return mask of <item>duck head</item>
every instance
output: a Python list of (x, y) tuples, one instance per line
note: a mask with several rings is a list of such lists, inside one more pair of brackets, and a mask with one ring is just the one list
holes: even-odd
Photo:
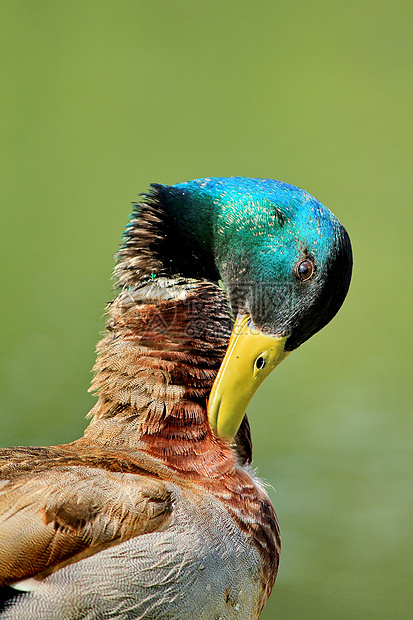
[(214, 281), (221, 279), (227, 292), (234, 317), (234, 325), (227, 351), (213, 386), (208, 403), (208, 414), (211, 427), (217, 435), (231, 441), (235, 436), (250, 400), (261, 382), (285, 357), (328, 323), (341, 307), (349, 287), (352, 269), (352, 253), (349, 237), (344, 227), (328, 209), (308, 193), (294, 186), (273, 180), (233, 177), (200, 179), (172, 186), (154, 185), (156, 198), (165, 208), (167, 216), (166, 236), (176, 249), (163, 250), (163, 254), (174, 254), (175, 260), (169, 268), (189, 277), (201, 277)]

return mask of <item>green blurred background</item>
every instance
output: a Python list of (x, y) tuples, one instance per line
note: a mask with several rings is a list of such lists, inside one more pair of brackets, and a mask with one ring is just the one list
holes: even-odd
[(412, 505), (411, 346), (412, 286), (410, 281), (412, 214), (412, 3), (405, 1), (297, 1), (73, 0), (69, 2), (4, 0), (0, 5), (2, 70), (1, 86), (2, 164), (1, 255), (1, 445), (50, 444), (73, 440), (83, 432), (86, 414), (95, 401), (87, 392), (95, 345), (104, 324), (103, 310), (112, 293), (110, 275), (117, 246), (133, 200), (150, 182), (173, 183), (203, 176), (237, 175), (276, 178), (304, 187), (329, 207), (348, 228), (354, 245), (355, 271), (349, 297), (334, 322), (289, 358), (263, 386), (249, 409), (258, 472), (270, 482), (282, 532), (283, 550), (278, 580), (262, 619), (387, 619), (412, 617)]

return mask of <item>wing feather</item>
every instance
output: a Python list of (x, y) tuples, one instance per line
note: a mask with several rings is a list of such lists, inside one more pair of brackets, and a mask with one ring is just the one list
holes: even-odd
[(167, 527), (172, 509), (171, 493), (164, 482), (157, 479), (136, 474), (113, 472), (102, 469), (76, 465), (77, 466), (54, 467), (36, 472), (23, 471), (0, 486), (0, 585), (11, 584), (35, 575), (44, 575), (68, 563), (78, 560), (103, 548), (123, 541), (135, 536)]

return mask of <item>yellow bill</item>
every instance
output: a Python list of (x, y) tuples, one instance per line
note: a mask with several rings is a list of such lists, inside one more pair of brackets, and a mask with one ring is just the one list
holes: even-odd
[(208, 403), (208, 414), (210, 426), (217, 436), (224, 438), (230, 441), (234, 439), (250, 400), (262, 382), (270, 373), (289, 353), (283, 350), (288, 336), (267, 335), (261, 332), (253, 326), (250, 316), (239, 314), (235, 322), (229, 342), (227, 350), (212, 388)]

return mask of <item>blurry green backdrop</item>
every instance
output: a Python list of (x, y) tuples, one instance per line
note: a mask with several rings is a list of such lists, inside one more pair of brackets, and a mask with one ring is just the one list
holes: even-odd
[(116, 250), (133, 201), (152, 182), (173, 183), (203, 176), (237, 175), (276, 178), (305, 188), (329, 207), (348, 228), (354, 245), (355, 269), (349, 296), (335, 321), (293, 355), (263, 385), (249, 409), (255, 448), (255, 465), (275, 490), (269, 489), (280, 519), (283, 547), (279, 577), (262, 619), (380, 619), (412, 618), (412, 500), (411, 351), (412, 284), (410, 278), (412, 235), (412, 3), (407, 1), (249, 0), (73, 0), (69, 2), (4, 0), (0, 6), (2, 72), (0, 93), (2, 133), (0, 363), (1, 382), (0, 445), (47, 444), (71, 441), (82, 433), (94, 398), (87, 394), (95, 344), (104, 325), (103, 310), (112, 293), (110, 275)]

